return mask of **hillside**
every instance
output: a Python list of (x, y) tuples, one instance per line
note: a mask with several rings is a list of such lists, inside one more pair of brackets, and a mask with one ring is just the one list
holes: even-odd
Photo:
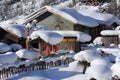
[[(8, 20), (8, 19), (20, 16), (25, 16), (33, 12), (38, 10), (40, 8), (46, 5), (56, 6), (65, 7), (76, 7), (80, 8), (82, 4), (83, 5), (90, 5), (91, 7), (91, 2), (92, 0), (87, 1), (77, 0), (0, 0), (0, 20)], [(107, 12), (114, 14), (118, 16), (120, 15), (118, 13), (120, 12), (119, 8), (120, 9), (118, 6), (117, 8), (115, 1), (112, 1), (106, 0), (106, 2), (105, 1), (103, 0), (98, 0), (99, 4), (99, 7), (100, 11)], [(106, 5), (106, 3), (107, 2), (108, 2), (110, 3)], [(105, 5), (102, 4), (104, 4), (105, 2)], [(111, 6), (113, 7), (110, 7)]]

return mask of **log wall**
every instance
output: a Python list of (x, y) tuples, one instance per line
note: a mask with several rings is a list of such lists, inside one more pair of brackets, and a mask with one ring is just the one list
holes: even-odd
[(103, 36), (103, 41), (105, 42), (103, 42), (105, 47), (109, 47), (111, 43), (112, 45), (112, 43), (118, 45), (119, 43), (119, 37), (117, 36)]

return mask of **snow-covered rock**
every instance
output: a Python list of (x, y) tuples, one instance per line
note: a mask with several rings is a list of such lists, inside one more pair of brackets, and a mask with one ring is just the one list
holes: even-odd
[(13, 62), (17, 61), (18, 57), (14, 52), (8, 52), (4, 54), (0, 54), (0, 64), (11, 63), (15, 63)]
[(16, 52), (16, 53), (19, 58), (24, 58), (30, 60), (39, 59), (40, 55), (41, 56), (39, 52), (30, 51), (26, 49), (21, 49)]
[(11, 49), (10, 46), (4, 43), (0, 43), (0, 53), (4, 53), (10, 50)]

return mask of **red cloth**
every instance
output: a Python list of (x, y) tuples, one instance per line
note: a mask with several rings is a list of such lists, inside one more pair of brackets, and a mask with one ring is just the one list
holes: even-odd
[(46, 49), (46, 53), (47, 55), (50, 54), (50, 46), (47, 46)]
[(58, 49), (56, 45), (53, 45), (53, 50), (55, 53)]

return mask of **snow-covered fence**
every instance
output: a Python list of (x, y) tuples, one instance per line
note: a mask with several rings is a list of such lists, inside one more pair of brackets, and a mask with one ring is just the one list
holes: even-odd
[(69, 64), (71, 62), (75, 60), (71, 57), (67, 57), (64, 59), (60, 59), (60, 58), (49, 61), (43, 60), (35, 61), (29, 62), (31, 61), (25, 62), (21, 62), (16, 64), (18, 65), (7, 65), (7, 66), (5, 65), (1, 66), (0, 64), (0, 79), (5, 79), (15, 75), (18, 74), (30, 71), (40, 70), (49, 69), (53, 67), (57, 67), (57, 66)]

